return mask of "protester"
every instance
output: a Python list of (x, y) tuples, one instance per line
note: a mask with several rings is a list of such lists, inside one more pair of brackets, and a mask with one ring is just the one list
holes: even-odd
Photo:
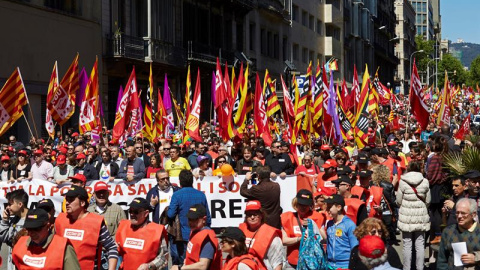
[(12, 178), (20, 182), (24, 180), (31, 180), (32, 178), (31, 166), (28, 157), (27, 151), (25, 150), (20, 150), (17, 154), (17, 163), (13, 169), (12, 172)]
[(289, 156), (287, 154), (283, 153), (279, 146), (281, 146), (280, 142), (274, 142), (271, 147), (272, 153), (265, 157), (265, 165), (270, 167), (271, 171), (271, 178), (275, 178), (280, 175), (280, 178), (284, 178), (288, 175), (294, 174), (294, 167)]
[(53, 231), (56, 218), (55, 217), (56, 210), (52, 200), (47, 198), (44, 198), (39, 201), (38, 200), (37, 208), (45, 210), (47, 213), (49, 218), (50, 228)]
[(116, 234), (116, 241), (119, 247), (119, 255), (124, 258), (120, 267), (122, 269), (148, 270), (149, 269), (162, 269), (168, 265), (168, 257), (167, 234), (163, 225), (157, 224), (149, 221), (148, 217), (150, 213), (150, 206), (147, 200), (137, 196), (129, 205), (130, 220), (125, 220), (121, 221)]
[(161, 164), (161, 160), (160, 155), (155, 153), (150, 156), (150, 165), (146, 170), (146, 177), (149, 178), (155, 178), (156, 172), (162, 169)]
[(375, 235), (368, 235), (361, 239), (359, 243), (358, 254), (361, 261), (368, 269), (377, 270), (401, 270), (398, 268), (392, 267), (387, 260), (388, 256), (388, 252), (386, 248), (384, 243), (381, 238)]
[(191, 170), (191, 168), (189, 163), (186, 158), (180, 157), (180, 148), (177, 146), (172, 146), (170, 150), (170, 159), (166, 161), (164, 169), (169, 173), (170, 178), (171, 177), (178, 177), (181, 171), (184, 170)]
[[(396, 235), (395, 237), (396, 229), (397, 211), (397, 207), (394, 187), (390, 180), (390, 173), (388, 167), (384, 165), (377, 165), (372, 168), (372, 179), (371, 186), (378, 187), (376, 188), (381, 188), (383, 192), (378, 196), (382, 196), (380, 206), (379, 212), (381, 212), (381, 218), (383, 222), (384, 222), (388, 229), (390, 238), (389, 241), (390, 244), (396, 243)], [(375, 190), (371, 187), (371, 193), (375, 195)]]
[(456, 224), (456, 215), (455, 217), (456, 210), (455, 206), (458, 200), (462, 198), (468, 197), (466, 193), (467, 193), (467, 189), (466, 182), (464, 176), (457, 176), (452, 179), (452, 189), (453, 193), (451, 197), (447, 200), (445, 200), (444, 205), (443, 211), (448, 215), (447, 220), (447, 226), (449, 225)]
[(112, 161), (112, 157), (111, 153), (107, 150), (108, 151), (102, 151), (101, 154), (101, 162), (99, 162), (96, 166), (96, 170), (99, 174), (99, 180), (106, 181), (112, 181), (116, 178), (117, 178), (119, 171), (119, 167), (116, 163)]
[(245, 216), (244, 223), (239, 224), (239, 227), (245, 235), (245, 242), (248, 253), (254, 255), (260, 260), (260, 264), (265, 268), (269, 270), (282, 270), (284, 258), (283, 252), (282, 235), (281, 231), (266, 224), (265, 221), (267, 215), (264, 210), (262, 210), (260, 201), (248, 201), (245, 208)]
[(13, 147), (14, 148), (16, 152), (18, 152), (26, 147), (24, 145), (22, 142), (17, 141), (16, 137), (12, 135), (9, 138), (9, 145)]
[(10, 183), (13, 182), (12, 172), (13, 172), (11, 163), (10, 158), (8, 155), (3, 155), (0, 160), (2, 164), (1, 168), (0, 169), (0, 175), (1, 181)]
[(223, 252), (228, 254), (226, 260), (224, 267), (221, 269), (228, 270), (235, 270), (239, 269), (246, 270), (253, 270), (260, 269), (260, 260), (250, 253), (248, 253), (247, 247), (245, 243), (246, 238), (243, 232), (239, 228), (235, 227), (226, 227), (219, 236), (217, 237), (221, 239), (220, 245)]
[(308, 175), (313, 177), (315, 179), (318, 175), (321, 172), (319, 167), (313, 163), (313, 155), (309, 153), (307, 153), (302, 160), (303, 164), (297, 167), (295, 171), (295, 174), (304, 176)]
[[(260, 201), (262, 208), (265, 212), (269, 214), (266, 219), (266, 224), (279, 229), (281, 228), (280, 214), (281, 216), (282, 210), (280, 204), (280, 188), (279, 184), (274, 182), (270, 180), (271, 173), (269, 168), (265, 166), (257, 168), (258, 179), (254, 179), (252, 173), (247, 173), (242, 184), (240, 188), (240, 194), (249, 200), (256, 200)], [(253, 180), (257, 180), (257, 184), (253, 185), (249, 188), (248, 185), (252, 183)]]
[(36, 149), (33, 153), (35, 162), (33, 164), (31, 170), (33, 179), (45, 180), (49, 180), (53, 179), (53, 165), (50, 163), (44, 160), (44, 154), (42, 150)]
[(66, 156), (64, 155), (59, 155), (56, 162), (57, 165), (53, 168), (53, 180), (57, 185), (61, 185), (63, 183), (68, 181), (68, 178), (74, 175), (74, 168), (66, 163)]
[(120, 167), (123, 160), (120, 156), (120, 152), (121, 152), (118, 146), (111, 146), (110, 148), (111, 160), (114, 162)]
[(253, 157), (253, 151), (250, 147), (246, 146), (248, 147), (244, 147), (242, 152), (243, 154), (243, 158), (239, 160), (236, 164), (237, 165), (235, 170), (237, 174), (244, 175), (248, 172), (252, 172), (256, 171), (257, 167), (262, 166), (262, 164), (258, 161), (252, 159)]
[(77, 166), (74, 169), (74, 174), (81, 174), (85, 176), (87, 181), (97, 180), (98, 178), (98, 174), (96, 170), (93, 166), (86, 162), (86, 158), (85, 154), (81, 153), (80, 153), (76, 155)]
[(210, 164), (212, 161), (212, 157), (208, 154), (206, 152), (206, 146), (204, 143), (200, 142), (195, 142), (195, 152), (188, 156), (188, 163), (189, 163), (191, 168), (194, 169), (198, 167), (199, 165), (197, 161), (197, 158), (200, 156), (206, 156), (208, 159)]
[(211, 166), (209, 166), (209, 161), (208, 157), (202, 155), (198, 155), (200, 156), (197, 156), (197, 161), (198, 167), (194, 168), (192, 171), (193, 174), (196, 180), (204, 180), (202, 179), (206, 176), (213, 176), (213, 174)]
[(128, 182), (137, 181), (145, 177), (145, 168), (144, 161), (137, 157), (134, 146), (128, 146), (126, 153), (127, 158), (123, 160), (119, 169), (118, 178), (122, 179)]

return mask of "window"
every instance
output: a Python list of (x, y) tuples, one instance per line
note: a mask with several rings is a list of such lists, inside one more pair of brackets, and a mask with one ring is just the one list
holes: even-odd
[(275, 59), (279, 59), (279, 38), (278, 34), (274, 34), (273, 39), (273, 56)]
[(272, 34), (269, 30), (267, 33), (267, 52), (268, 56), (272, 57), (273, 55), (273, 45)]
[(292, 5), (292, 19), (293, 21), (297, 21), (297, 22), (299, 21), (298, 16), (299, 9), (298, 6), (294, 5)]
[(254, 23), (250, 23), (249, 30), (249, 49), (253, 51), (255, 50), (255, 25)]
[(288, 38), (285, 36), (284, 35), (282, 42), (282, 53), (283, 59), (284, 61), (289, 59), (288, 50)]
[(312, 30), (314, 30), (314, 16), (310, 15), (309, 18), (309, 28)]
[(293, 60), (297, 60), (298, 62), (299, 58), (299, 45), (297, 44), (293, 44)]
[(312, 51), (309, 52), (309, 57), (308, 62), (312, 62), (313, 67), (315, 64), (314, 56), (314, 52)]
[(306, 27), (308, 27), (307, 21), (308, 19), (308, 15), (306, 11), (302, 11), (302, 25)]
[(308, 50), (307, 48), (303, 48), (302, 51), (302, 60), (304, 63), (308, 63)]
[(261, 54), (262, 54), (266, 55), (267, 53), (267, 38), (265, 29), (261, 29), (261, 35), (260, 39), (261, 37), (260, 43), (261, 41)]
[(322, 35), (322, 24), (321, 20), (317, 20), (316, 28), (316, 32), (320, 35)]

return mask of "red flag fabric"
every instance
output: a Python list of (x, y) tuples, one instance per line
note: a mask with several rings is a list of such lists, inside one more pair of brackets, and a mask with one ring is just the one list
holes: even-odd
[(217, 57), (217, 64), (215, 76), (215, 85), (216, 101), (216, 105), (215, 109), (216, 111), (219, 124), (220, 133), (221, 137), (225, 140), (229, 140), (231, 138), (235, 136), (232, 120), (229, 116), (230, 106), (229, 96), (225, 87), (225, 82), (222, 75), (220, 67), (219, 59)]
[(425, 130), (427, 126), (429, 121), (430, 115), (427, 104), (425, 103), (420, 79), (418, 74), (416, 65), (414, 60), (412, 72), (411, 76), (410, 97), (411, 112), (415, 117), (420, 125), (422, 130)]
[(96, 59), (94, 66), (91, 73), (89, 81), (87, 85), (80, 109), (79, 120), (79, 129), (81, 134), (84, 134), (85, 132), (93, 130), (98, 124), (97, 118), (97, 114), (99, 107), (99, 96), (98, 73), (98, 59)]
[(259, 77), (257, 72), (256, 79), (255, 98), (254, 105), (254, 119), (256, 135), (258, 137), (262, 137), (266, 145), (270, 146), (273, 140), (272, 140), (268, 126), (266, 111), (264, 99), (263, 94), (263, 90), (261, 86)]
[(454, 136), (456, 138), (460, 140), (463, 140), (465, 136), (469, 134), (470, 130), (470, 125), (471, 115), (469, 114), (464, 120), (462, 123), (462, 124), (457, 132)]
[(202, 141), (202, 139), (199, 133), (199, 126), (201, 103), (200, 77), (200, 73), (199, 68), (197, 72), (197, 77), (194, 96), (192, 107), (189, 111), (191, 111), (187, 120), (187, 125), (188, 135), (196, 141)]

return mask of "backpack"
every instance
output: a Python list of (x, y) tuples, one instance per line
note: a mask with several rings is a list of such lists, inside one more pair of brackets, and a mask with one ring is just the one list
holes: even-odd
[(297, 269), (308, 270), (332, 270), (335, 269), (328, 265), (326, 258), (326, 254), (320, 242), (321, 237), (318, 233), (314, 235), (313, 226), (313, 221), (310, 219), (308, 219), (308, 236), (305, 240), (305, 234), (307, 230), (302, 230), (302, 236), (299, 251), (299, 256), (298, 260)]

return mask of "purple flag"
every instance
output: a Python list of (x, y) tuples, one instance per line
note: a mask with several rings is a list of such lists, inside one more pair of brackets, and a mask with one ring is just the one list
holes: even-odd
[(123, 96), (123, 88), (121, 85), (120, 87), (117, 99), (116, 107), (116, 111), (118, 111), (118, 108), (120, 103)]
[(164, 85), (163, 100), (163, 104), (167, 114), (167, 121), (170, 129), (174, 130), (174, 118), (172, 110), (172, 103), (170, 94), (170, 90), (168, 84), (167, 74), (165, 74)]
[(333, 73), (333, 71), (330, 71), (330, 76), (329, 93), (330, 99), (329, 97), (327, 108), (327, 113), (332, 117), (334, 128), (334, 133), (335, 139), (338, 143), (339, 144), (343, 142), (343, 138), (341, 132), (341, 128), (336, 108), (337, 100), (337, 95), (334, 88)]
[(82, 68), (82, 70), (79, 76), (79, 89), (76, 96), (75, 104), (79, 107), (80, 107), (82, 102), (89, 79), (86, 71), (85, 68)]

